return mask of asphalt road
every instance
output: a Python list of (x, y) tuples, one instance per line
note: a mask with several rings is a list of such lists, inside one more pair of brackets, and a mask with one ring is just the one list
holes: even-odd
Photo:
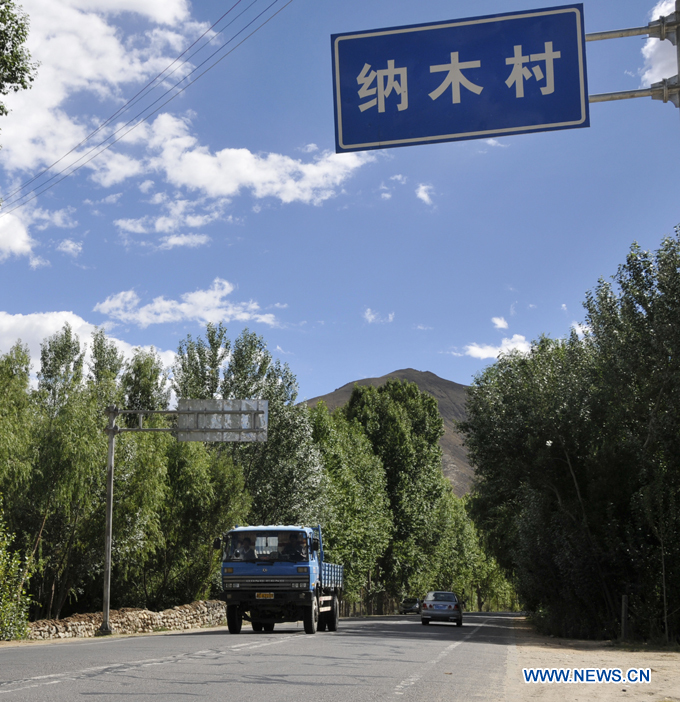
[(513, 615), (467, 614), (463, 628), (445, 624), (421, 625), (418, 616), (407, 616), (341, 620), (338, 632), (305, 635), (300, 625), (278, 625), (273, 634), (255, 633), (245, 627), (240, 635), (232, 635), (224, 628), (146, 636), (77, 640), (0, 647), (0, 702), (94, 700), (188, 701), (193, 700), (252, 702), (367, 702), (377, 700), (402, 700), (424, 702), (471, 700), (505, 700), (506, 662), (514, 647)]

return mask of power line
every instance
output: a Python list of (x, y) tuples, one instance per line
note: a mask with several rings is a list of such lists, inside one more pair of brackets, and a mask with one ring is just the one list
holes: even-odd
[[(8, 203), (9, 209), (0, 213), (0, 217), (7, 215), (31, 201), (58, 184), (81, 168), (122, 139), (133, 130), (148, 120), (238, 48), (291, 4), (294, 0), (289, 0), (283, 6), (264, 21), (230, 50), (218, 59), (168, 99), (137, 122), (135, 121), (204, 65), (212, 58), (223, 50), (236, 38), (274, 6), (280, 0), (274, 0), (267, 7), (184, 77), (153, 102), (101, 142), (92, 148), (77, 160), (64, 168), (46, 181)], [(26, 184), (28, 184), (46, 173), (55, 165), (61, 161), (106, 125), (103, 124), (88, 137), (44, 171)], [(107, 120), (107, 124), (118, 114), (122, 113), (125, 109), (135, 98), (131, 100), (113, 116)], [(158, 76), (163, 75), (174, 63), (192, 47), (189, 47)], [(128, 126), (131, 126), (124, 133), (106, 144), (113, 137), (118, 134)], [(253, 6), (257, 0), (253, 1), (236, 19)], [(182, 65), (209, 43), (207, 43), (184, 61)], [(158, 78), (152, 80), (137, 95), (141, 93)], [(225, 13), (213, 27), (229, 13)], [(94, 151), (97, 151), (89, 158), (85, 158)], [(19, 188), (13, 192), (18, 192), (23, 188)], [(199, 42), (199, 38), (192, 46)], [(83, 162), (72, 168), (81, 161)], [(49, 183), (58, 178), (55, 182)]]
[[(144, 97), (144, 94), (150, 92), (150, 87), (155, 83), (176, 63), (238, 5), (243, 0), (237, 0), (237, 2), (176, 58), (122, 106), (79, 143), (45, 169), (9, 193), (5, 198), (9, 199), (49, 171), (77, 149), (82, 146), (118, 116), (126, 111), (133, 105)], [(176, 71), (204, 47), (203, 46), (183, 61), (168, 75), (172, 75)], [(224, 31), (231, 23), (224, 28), (220, 32)], [(209, 40), (204, 46), (208, 44), (214, 37)]]

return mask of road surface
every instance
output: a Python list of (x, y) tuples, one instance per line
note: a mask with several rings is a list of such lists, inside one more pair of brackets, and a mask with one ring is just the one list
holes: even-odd
[(127, 700), (173, 702), (177, 701), (298, 702), (371, 702), (381, 700), (423, 702), (483, 700), (487, 702), (505, 699), (506, 665), (515, 652), (514, 615), (467, 614), (463, 628), (445, 624), (422, 626), (417, 615), (341, 620), (339, 631), (304, 635), (301, 625), (278, 625), (272, 634), (255, 633), (245, 625), (240, 635), (230, 635), (225, 627), (155, 635), (74, 640), (4, 646), (0, 649), (0, 702), (96, 700), (102, 702)]

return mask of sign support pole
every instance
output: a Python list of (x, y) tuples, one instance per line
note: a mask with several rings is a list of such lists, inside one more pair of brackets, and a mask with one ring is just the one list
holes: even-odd
[(671, 102), (680, 109), (680, 0), (675, 1), (675, 13), (651, 22), (645, 27), (640, 27), (586, 34), (586, 42), (635, 36), (647, 36), (669, 41), (676, 46), (678, 73), (673, 77), (652, 84), (650, 88), (635, 90), (589, 95), (589, 103), (603, 102), (644, 97), (650, 97), (665, 102)]

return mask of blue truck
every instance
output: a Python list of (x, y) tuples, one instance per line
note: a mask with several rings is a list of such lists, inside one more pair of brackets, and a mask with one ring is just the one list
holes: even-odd
[(320, 525), (316, 527), (290, 526), (260, 526), (236, 527), (215, 542), (215, 548), (222, 548), (222, 574), (223, 598), (226, 603), (228, 628), (231, 635), (240, 633), (243, 621), (249, 621), (254, 631), (272, 632), (277, 623), (303, 621), (305, 634), (314, 634), (318, 630), (337, 631), (343, 580), (343, 566), (325, 562), (321, 529)]

